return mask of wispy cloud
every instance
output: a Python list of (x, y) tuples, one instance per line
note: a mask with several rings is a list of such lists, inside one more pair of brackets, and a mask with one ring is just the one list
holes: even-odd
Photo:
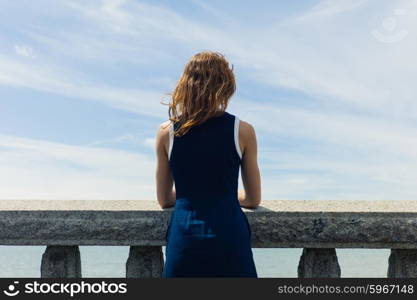
[(14, 48), (17, 54), (21, 56), (32, 58), (33, 58), (37, 57), (35, 56), (32, 48), (27, 46), (17, 45), (15, 45)]
[[(51, 6), (51, 13), (40, 9), (41, 5), (34, 5), (19, 22), (19, 34), (29, 41), (20, 43), (13, 38), (2, 37), (3, 45), (0, 55), (0, 85), (85, 100), (134, 113), (138, 118), (138, 131), (142, 122), (154, 122), (155, 128), (166, 114), (166, 108), (158, 102), (169, 100), (163, 94), (173, 86), (187, 58), (196, 52), (205, 49), (222, 51), (235, 66), (239, 92), (232, 99), (230, 109), (257, 129), (260, 160), (263, 173), (263, 194), (266, 198), (409, 199), (415, 198), (414, 183), (417, 179), (415, 130), (417, 111), (415, 78), (417, 74), (416, 2), (411, 0), (391, 1), (318, 1), (306, 10), (304, 6), (283, 18), (253, 21), (264, 12), (262, 7), (247, 12), (253, 19), (236, 18), (226, 3), (214, 7), (211, 3), (194, 0), (191, 11), (143, 1), (68, 1), (59, 3), (43, 0), (43, 4)], [(139, 137), (123, 131), (119, 134), (109, 133), (108, 138), (93, 140), (83, 146), (73, 146), (2, 135), (4, 147), (15, 147), (3, 158), (9, 162), (2, 169), (2, 174), (16, 174), (8, 179), (8, 195), (28, 196), (31, 189), (38, 196), (58, 196), (60, 187), (76, 190), (76, 194), (122, 196), (134, 198), (138, 190), (132, 179), (120, 180), (116, 171), (123, 169), (127, 178), (136, 178), (131, 165), (141, 169), (149, 178), (140, 179), (146, 194), (151, 188), (152, 169), (131, 162), (138, 160), (153, 160), (144, 154), (126, 151), (113, 153), (112, 146), (134, 143), (151, 149), (154, 145), (154, 136)], [(74, 21), (50, 27), (52, 13)], [(93, 165), (85, 159), (96, 155), (96, 151), (104, 151), (100, 157), (114, 157), (112, 166), (103, 159), (93, 159)], [(26, 190), (18, 189), (20, 172), (31, 183)], [(47, 178), (50, 194), (43, 194), (41, 177)], [(35, 168), (25, 169), (17, 157), (24, 157)], [(93, 186), (109, 183), (102, 194)], [(202, 11), (211, 17), (203, 20), (194, 16)], [(35, 52), (28, 49), (36, 49), (36, 60), (26, 58)], [(41, 168), (44, 175), (36, 177), (36, 168)], [(71, 182), (71, 186), (62, 186), (63, 182)], [(245, 10), (245, 4), (235, 9)], [(92, 173), (79, 171), (95, 169)], [(45, 154), (49, 146), (54, 150)], [(78, 183), (84, 188), (74, 189)], [(78, 164), (81, 170), (71, 168)], [(406, 13), (397, 15), (398, 9)]]
[(75, 70), (63, 70), (50, 65), (44, 65), (23, 63), (0, 55), (0, 84), (51, 93), (77, 99), (81, 99), (99, 102), (106, 105), (148, 116), (158, 117), (164, 114), (164, 108), (159, 102), (168, 102), (162, 92), (133, 88), (123, 88), (102, 83), (97, 83), (86, 75)]
[(417, 194), (414, 187), (417, 176), (417, 154), (414, 150), (417, 146), (414, 129), (406, 122), (395, 122), (388, 123), (378, 118), (364, 118), (359, 115), (329, 111), (311, 111), (281, 106), (278, 108), (264, 105), (245, 110), (240, 113), (241, 118), (256, 123), (257, 130), (261, 132), (261, 146), (259, 153), (263, 175), (262, 179), (265, 187), (264, 196), (268, 199), (280, 198), (293, 199), (301, 198), (316, 199), (371, 199), (375, 200), (414, 199)]
[(156, 140), (155, 138), (146, 138), (144, 142), (144, 145), (153, 150), (155, 150)]
[(123, 134), (123, 135), (112, 138), (94, 141), (89, 143), (83, 146), (88, 146), (107, 145), (112, 145), (118, 143), (130, 143), (139, 144), (146, 143), (146, 139), (145, 142), (140, 138), (139, 137), (132, 134)]
[(101, 148), (85, 146), (75, 146), (58, 143), (12, 136), (0, 135), (0, 199), (50, 199), (54, 200), (67, 199), (145, 199), (151, 200), (155, 198), (154, 181), (154, 158), (141, 154), (107, 148)]
[(312, 19), (316, 20), (321, 18), (330, 17), (336, 17), (341, 14), (351, 11), (363, 5), (367, 4), (370, 0), (342, 0), (338, 1), (326, 0), (321, 0), (308, 11), (306, 13), (302, 14), (296, 18), (296, 21), (311, 21)]

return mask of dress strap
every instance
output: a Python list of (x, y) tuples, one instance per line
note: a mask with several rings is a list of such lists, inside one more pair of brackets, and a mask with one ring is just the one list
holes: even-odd
[(239, 129), (240, 121), (238, 117), (236, 116), (235, 115), (234, 130), (234, 141), (237, 152), (240, 158), (241, 159), (242, 159), (242, 155), (239, 143)]
[(169, 161), (171, 154), (174, 141), (174, 126), (172, 121), (169, 126), (169, 144), (168, 159)]

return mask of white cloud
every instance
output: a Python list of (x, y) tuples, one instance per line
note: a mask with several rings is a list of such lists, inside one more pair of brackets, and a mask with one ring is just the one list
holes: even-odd
[(336, 1), (330, 0), (322, 0), (315, 5), (307, 12), (301, 15), (296, 18), (297, 21), (308, 21), (312, 19), (327, 17), (334, 17), (339, 15), (339, 14), (348, 12), (353, 10), (369, 2), (366, 0), (340, 0)]
[(357, 200), (366, 199), (379, 200), (416, 199), (415, 183), (417, 179), (417, 142), (415, 138), (415, 131), (406, 120), (388, 123), (382, 119), (330, 110), (320, 110), (312, 111), (308, 109), (269, 105), (267, 104), (254, 106), (242, 99), (236, 106), (236, 113), (241, 119), (254, 124), (258, 136), (259, 154), (263, 185), (263, 194), (266, 199), (348, 199)]
[[(258, 30), (242, 23), (239, 29), (247, 32), (244, 36), (220, 24), (204, 25), (165, 7), (132, 1), (108, 1), (94, 2), (77, 1), (65, 2), (66, 13), (71, 16), (77, 11), (79, 20), (89, 31), (71, 31), (61, 34), (49, 28), (46, 33), (26, 32), (29, 36), (51, 47), (51, 51), (75, 55), (90, 62), (100, 58), (104, 63), (124, 61), (161, 67), (154, 60), (159, 60), (162, 65), (178, 58), (172, 56), (172, 49), (194, 52), (203, 48), (216, 49), (225, 52), (238, 68), (247, 68), (247, 75), (261, 83), (279, 87), (288, 87), (311, 95), (325, 104), (331, 101), (351, 108), (376, 112), (396, 117), (403, 114), (413, 115), (417, 114), (417, 106), (414, 100), (415, 88), (412, 80), (417, 68), (414, 58), (417, 43), (412, 29), (417, 27), (412, 12), (415, 8), (412, 1), (398, 1), (395, 7), (391, 2), (383, 1), (375, 8), (370, 1), (327, 1), (321, 1), (309, 11), (300, 13), (299, 18), (308, 15), (308, 22), (299, 23), (296, 16)], [(377, 40), (371, 32), (380, 28), (387, 15), (394, 14), (399, 8), (408, 13), (398, 18), (398, 29), (405, 27), (410, 34), (400, 42), (389, 46)], [(123, 98), (118, 100), (112, 97), (111, 104), (119, 108), (140, 111), (141, 107)], [(90, 98), (107, 98), (94, 89)], [(203, 9), (210, 11), (219, 11), (204, 3)], [(69, 70), (63, 68), (54, 73), (67, 74)], [(397, 76), (401, 69), (408, 76)], [(339, 18), (321, 18), (324, 14)], [(356, 12), (339, 16), (344, 12)], [(115, 89), (115, 93), (119, 93), (121, 89)], [(91, 77), (81, 73), (84, 78)]]
[[(51, 60), (23, 62), (6, 56), (0, 56), (0, 84), (32, 89), (77, 98), (95, 101), (117, 108), (159, 118), (166, 114), (166, 108), (159, 103), (163, 96), (158, 90), (125, 87), (121, 85), (105, 83), (100, 74), (86, 73), (78, 66), (67, 64), (65, 57), (69, 57), (100, 66), (105, 64), (111, 71), (122, 62), (129, 62), (136, 66), (147, 66), (143, 70), (163, 69), (204, 48), (218, 50), (225, 53), (245, 80), (261, 90), (269, 84), (268, 95), (260, 92), (258, 100), (253, 95), (234, 97), (231, 106), (238, 115), (254, 124), (260, 135), (260, 156), (264, 162), (264, 194), (271, 198), (362, 198), (409, 199), (415, 198), (416, 162), (415, 122), (417, 114), (416, 92), (417, 62), (414, 57), (417, 48), (415, 11), (416, 1), (358, 1), (321, 1), (310, 10), (255, 29), (249, 20), (235, 20), (242, 26), (229, 28), (221, 22), (223, 12), (205, 3), (201, 7), (217, 16), (219, 21), (210, 25), (203, 25), (167, 8), (134, 1), (64, 2), (63, 14), (74, 16), (87, 31), (66, 29), (65, 34), (48, 27), (25, 31), (27, 35), (48, 48), (50, 52), (61, 54), (59, 66)], [(397, 22), (392, 34), (407, 30), (407, 36), (394, 43), (386, 43), (374, 37), (374, 30), (386, 35), (391, 27), (383, 25), (387, 17), (395, 17)], [(45, 158), (53, 166), (54, 153), (37, 157), (37, 149), (30, 152), (17, 152), (32, 161)], [(81, 184), (85, 193), (95, 193), (75, 178), (88, 178), (68, 172), (63, 181)], [(38, 177), (9, 165), (7, 172), (18, 178), (18, 171), (28, 175), (27, 180)], [(127, 136), (93, 142), (97, 145), (114, 142), (131, 141)], [(296, 94), (290, 102), (280, 94), (282, 88), (294, 90)], [(154, 139), (149, 138), (139, 142), (153, 148)], [(109, 195), (116, 195), (123, 183), (113, 189)], [(49, 166), (47, 171), (56, 174), (58, 169)], [(396, 15), (397, 8), (406, 11), (404, 15)], [(166, 85), (174, 82), (163, 74)], [(127, 194), (131, 196), (135, 189), (126, 187)], [(284, 143), (295, 140), (294, 146)], [(279, 148), (280, 142), (285, 146), (285, 150)], [(82, 148), (70, 153), (84, 152)], [(42, 192), (34, 186), (36, 193)]]
[[(416, 31), (411, 29), (417, 28), (416, 18), (412, 15), (413, 8), (404, 0), (403, 7), (410, 13), (398, 18), (397, 31), (405, 29), (409, 34), (399, 42), (388, 44), (377, 40), (372, 33), (372, 29), (379, 29), (385, 17), (396, 10), (389, 5), (379, 6), (377, 11), (374, 6), (356, 7), (356, 14), (349, 14), (328, 19), (310, 15), (309, 22), (300, 23), (293, 19), (289, 19), (266, 28), (256, 36), (244, 37), (252, 40), (251, 45), (243, 46), (246, 51), (239, 58), (239, 62), (249, 68), (251, 78), (274, 87), (285, 87), (303, 92), (315, 101), (317, 106), (331, 106), (346, 110), (376, 114), (386, 118), (414, 117), (417, 113), (417, 103), (414, 98), (416, 90), (413, 78), (417, 76), (417, 62), (413, 57), (417, 47)], [(259, 67), (252, 68), (254, 64)]]
[(109, 106), (149, 116), (158, 117), (164, 113), (165, 107), (160, 102), (168, 102), (162, 91), (160, 92), (150, 90), (130, 88), (123, 88), (102, 84), (95, 83), (84, 74), (78, 72), (73, 70), (61, 70), (52, 66), (32, 64), (26, 64), (0, 55), (0, 84), (31, 89), (65, 96), (77, 99), (82, 99), (100, 102)]
[(137, 136), (133, 135), (135, 134), (127, 133), (129, 134), (124, 134), (113, 138), (98, 140), (89, 143), (83, 146), (89, 146), (104, 145), (108, 145), (120, 143), (127, 143), (142, 144), (143, 140)]
[(154, 150), (155, 148), (156, 139), (154, 138), (146, 138), (144, 142), (144, 145)]
[(131, 199), (148, 200), (155, 199), (154, 178), (154, 172), (155, 166), (153, 158), (143, 154), (111, 149), (69, 145), (39, 140), (4, 135), (0, 135), (0, 199), (51, 199), (55, 200), (68, 199)]
[(15, 51), (18, 55), (31, 58), (35, 58), (35, 56), (32, 48), (30, 47), (25, 46), (21, 45), (15, 45), (14, 47)]

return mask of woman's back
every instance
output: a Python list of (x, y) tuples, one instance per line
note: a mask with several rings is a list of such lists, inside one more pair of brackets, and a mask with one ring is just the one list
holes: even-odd
[(250, 244), (251, 231), (248, 221), (239, 204), (238, 197), (238, 182), (239, 170), (242, 156), (238, 140), (239, 120), (236, 116), (225, 111), (222, 115), (213, 117), (199, 125), (193, 127), (183, 136), (173, 136), (173, 132), (178, 124), (173, 122), (170, 132), (169, 153), (168, 151), (169, 164), (175, 184), (176, 194), (175, 208), (172, 214), (167, 233), (166, 262), (164, 269), (164, 277), (257, 277)]
[[(175, 183), (177, 198), (187, 197), (194, 204), (207, 198), (215, 201), (220, 197), (227, 197), (234, 200), (237, 196), (237, 190), (239, 170), (241, 157), (240, 148), (236, 148), (234, 135), (238, 125), (238, 118), (227, 112), (223, 112), (221, 116), (213, 117), (201, 124), (192, 128), (188, 133), (180, 137), (173, 137), (171, 132), (170, 149), (168, 158), (170, 166)], [(170, 128), (172, 129), (176, 128), (176, 124)], [(211, 201), (211, 205), (216, 204)]]

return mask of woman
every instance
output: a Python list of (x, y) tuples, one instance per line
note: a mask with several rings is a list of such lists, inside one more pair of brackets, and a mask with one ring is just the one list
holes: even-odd
[[(235, 81), (233, 72), (223, 55), (217, 52), (205, 51), (193, 56), (188, 62), (172, 94), (168, 112), (169, 120), (161, 124), (158, 130), (156, 140), (157, 162), (156, 178), (157, 186), (157, 199), (162, 208), (174, 207), (166, 235), (166, 257), (162, 277), (257, 277), (251, 246), (251, 230), (246, 216), (240, 207), (255, 208), (259, 206), (261, 199), (261, 187), (259, 170), (257, 162), (257, 145), (255, 131), (251, 125), (226, 111), (229, 100), (235, 91)], [(240, 165), (244, 190), (238, 190), (238, 179)]]

